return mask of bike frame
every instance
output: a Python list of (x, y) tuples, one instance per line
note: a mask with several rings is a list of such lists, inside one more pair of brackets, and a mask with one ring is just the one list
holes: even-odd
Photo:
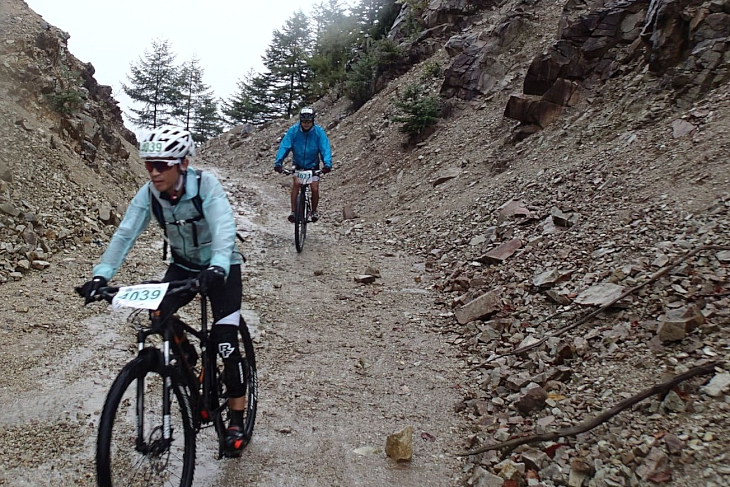
[[(137, 333), (138, 356), (144, 352), (147, 339), (154, 335), (162, 335), (161, 351), (165, 367), (171, 367), (171, 349), (175, 352), (182, 370), (187, 381), (196, 431), (200, 431), (203, 423), (213, 421), (219, 438), (219, 445), (222, 452), (223, 444), (224, 425), (221, 413), (227, 405), (227, 399), (215, 407), (217, 396), (217, 384), (215, 384), (215, 350), (211, 359), (209, 347), (209, 335), (207, 309), (208, 305), (206, 297), (201, 296), (201, 329), (197, 330), (182, 322), (184, 330), (197, 338), (200, 342), (202, 367), (200, 376), (197, 376), (188, 364), (184, 362), (182, 351), (174, 338), (174, 331), (170, 322), (162, 320), (159, 311), (151, 311), (151, 326), (147, 330), (139, 326)], [(170, 381), (166, 381), (163, 385), (163, 439), (168, 446), (172, 439), (171, 423), (171, 403), (172, 385)], [(144, 425), (143, 411), (144, 411), (145, 384), (143, 378), (137, 381), (137, 449), (142, 452)]]
[[(297, 196), (297, 203), (295, 211), (295, 246), (298, 253), (303, 250), (307, 224), (311, 221), (311, 191), (310, 187), (311, 183), (300, 183), (299, 193)], [(302, 170), (297, 169), (293, 170), (284, 170), (281, 174), (290, 175), (295, 175), (295, 179), (298, 171), (311, 171), (313, 176), (317, 176), (321, 180), (322, 171), (318, 169), (314, 170)]]

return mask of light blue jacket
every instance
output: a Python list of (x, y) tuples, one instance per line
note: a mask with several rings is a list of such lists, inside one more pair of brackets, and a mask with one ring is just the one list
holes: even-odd
[[(159, 193), (150, 182), (142, 186), (130, 203), (122, 221), (112, 238), (98, 265), (93, 270), (93, 275), (103, 277), (109, 280), (115, 275), (137, 239), (153, 219), (151, 198), (156, 196), (160, 203), (165, 222), (182, 221), (200, 216), (193, 202), (193, 197), (200, 191), (204, 218), (196, 222), (179, 225), (167, 223), (167, 238), (172, 254), (177, 255), (200, 268), (219, 266), (228, 274), (231, 265), (242, 263), (242, 258), (236, 246), (236, 229), (234, 215), (226, 195), (219, 181), (210, 173), (202, 171), (199, 188), (195, 170), (189, 165), (187, 172), (184, 194), (174, 207), (168, 200), (159, 198)], [(197, 233), (198, 246), (194, 246), (193, 231), (193, 224)], [(192, 270), (200, 270), (183, 265), (182, 267)]]
[(324, 129), (318, 125), (314, 125), (309, 131), (303, 131), (300, 127), (300, 123), (295, 123), (286, 133), (280, 144), (276, 157), (275, 166), (281, 166), (284, 160), (291, 151), (293, 162), (295, 167), (301, 169), (317, 169), (321, 158), (325, 166), (331, 168), (332, 166), (330, 143)]

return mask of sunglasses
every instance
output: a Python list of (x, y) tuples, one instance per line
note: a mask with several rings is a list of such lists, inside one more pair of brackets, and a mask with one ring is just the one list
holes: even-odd
[(161, 173), (166, 171), (182, 162), (179, 158), (174, 160), (146, 160), (145, 163), (146, 170), (149, 172), (156, 170)]

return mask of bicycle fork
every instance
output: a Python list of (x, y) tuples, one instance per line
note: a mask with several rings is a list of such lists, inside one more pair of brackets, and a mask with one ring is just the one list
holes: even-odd
[(299, 202), (301, 205), (301, 214), (296, 215), (299, 219), (300, 223), (305, 223), (309, 221), (311, 212), (311, 190), (309, 189), (309, 185), (302, 184), (300, 189)]
[[(172, 441), (171, 414), (172, 376), (168, 373), (163, 373), (162, 407), (162, 444), (153, 440), (152, 435), (157, 428), (150, 432), (149, 442), (145, 442), (144, 433), (145, 390), (145, 376), (137, 377), (136, 417), (137, 421), (136, 428), (136, 450), (144, 454), (153, 453), (161, 453), (167, 450)], [(170, 343), (173, 338), (173, 333), (170, 329), (166, 329), (163, 334), (163, 370), (169, 370), (170, 362)], [(143, 353), (145, 340), (150, 333), (140, 328), (137, 333), (138, 353)], [(152, 329), (155, 329), (154, 322), (159, 320), (159, 311), (153, 311), (152, 315), (153, 323)]]

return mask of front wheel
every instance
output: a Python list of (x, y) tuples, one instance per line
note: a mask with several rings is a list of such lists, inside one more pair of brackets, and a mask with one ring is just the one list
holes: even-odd
[(306, 186), (302, 185), (297, 199), (297, 202), (295, 218), (295, 245), (298, 252), (302, 252), (304, 245), (304, 241), (306, 237), (306, 231), (308, 212), (306, 194)]
[(258, 383), (254, 349), (252, 339), (246, 323), (242, 317), (239, 327), (239, 333), (241, 342), (238, 344), (243, 346), (242, 350), (245, 352), (244, 361), (245, 366), (248, 367), (247, 380), (247, 402), (246, 413), (244, 419), (244, 426), (245, 444), (249, 442), (252, 436), (256, 417), (258, 396)]
[[(256, 418), (258, 398), (258, 382), (254, 346), (250, 333), (244, 319), (242, 317), (239, 324), (239, 349), (242, 356), (242, 366), (245, 368), (244, 373), (246, 380), (246, 407), (243, 420), (243, 448), (249, 443), (252, 437)], [(228, 396), (223, 379), (223, 365), (220, 359), (217, 371), (220, 397), (226, 400)], [(222, 455), (224, 450), (223, 439), (225, 425), (228, 423), (229, 418), (221, 416), (218, 422), (220, 445), (220, 450)]]
[[(182, 379), (174, 369), (164, 366), (158, 351), (151, 350), (127, 364), (115, 380), (108, 395), (101, 415), (97, 441), (96, 463), (98, 486), (141, 485), (158, 485), (186, 487), (192, 485), (195, 466), (195, 433), (187, 388)], [(163, 386), (167, 380), (171, 386), (169, 397), (169, 418), (163, 414)]]

